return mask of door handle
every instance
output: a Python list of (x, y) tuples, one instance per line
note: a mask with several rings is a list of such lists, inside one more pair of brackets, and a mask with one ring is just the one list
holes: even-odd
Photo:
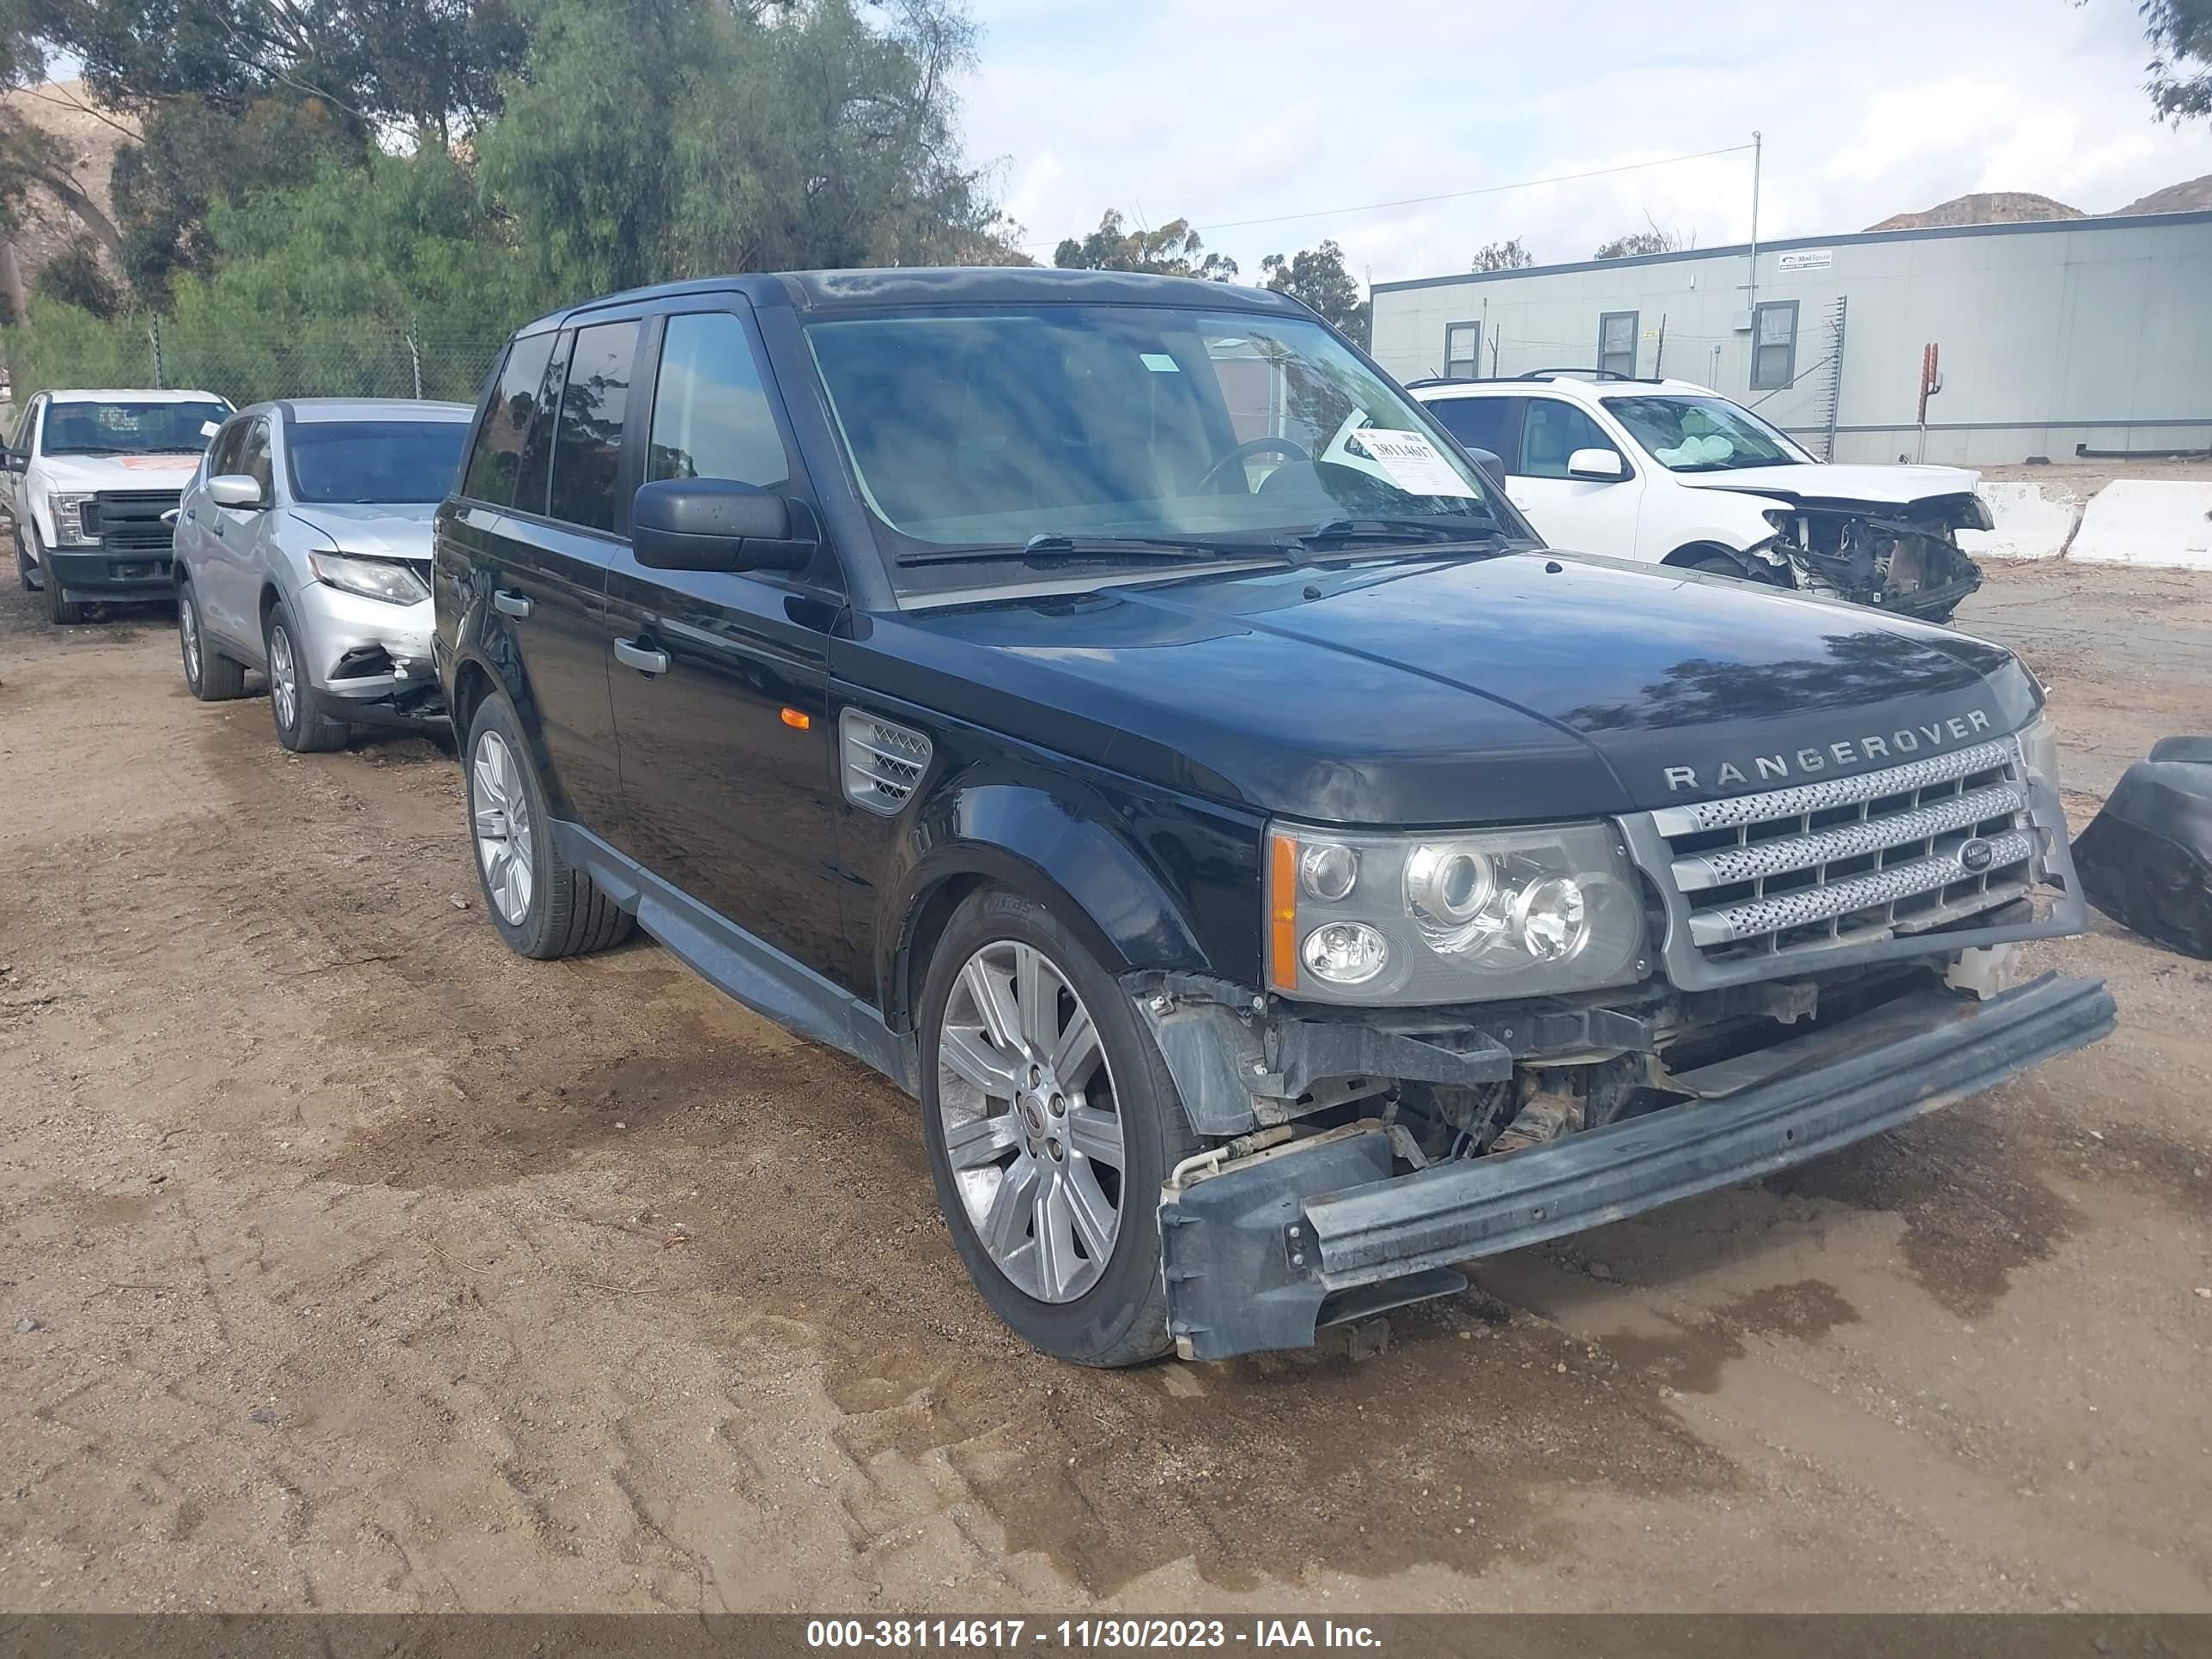
[(526, 618), (531, 616), (534, 608), (533, 601), (525, 595), (503, 590), (495, 590), (493, 595), (494, 607), (503, 614), (517, 618)]
[(633, 641), (617, 639), (612, 645), (616, 659), (646, 674), (655, 675), (666, 672), (670, 665), (670, 656), (664, 651), (650, 648)]

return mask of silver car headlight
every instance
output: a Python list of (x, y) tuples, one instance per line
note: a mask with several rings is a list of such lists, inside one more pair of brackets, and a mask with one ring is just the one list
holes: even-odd
[(58, 546), (82, 546), (96, 544), (97, 537), (88, 531), (84, 523), (84, 509), (97, 499), (94, 492), (55, 492), (49, 496), (49, 505), (53, 518)]
[(1353, 834), (1279, 823), (1269, 825), (1267, 951), (1269, 985), (1281, 994), (1329, 1002), (1426, 1005), (1547, 994), (1632, 982), (1646, 973), (1644, 903), (1614, 831), (1601, 824), (1392, 835)]
[(2041, 714), (2018, 734), (2024, 766), (2030, 780), (2048, 788), (2055, 797), (2059, 788), (2059, 749), (2056, 726), (2046, 712)]
[(307, 561), (318, 580), (343, 591), (401, 605), (414, 605), (429, 597), (429, 589), (414, 568), (392, 560), (354, 556), (334, 552), (310, 552)]

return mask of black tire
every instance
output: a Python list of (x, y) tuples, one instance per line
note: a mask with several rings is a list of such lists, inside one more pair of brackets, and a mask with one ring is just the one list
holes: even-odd
[(189, 580), (179, 583), (176, 592), (180, 658), (188, 688), (197, 700), (209, 702), (234, 700), (245, 695), (245, 671), (242, 665), (210, 647)]
[[(280, 745), (295, 753), (330, 753), (344, 746), (351, 730), (347, 723), (331, 719), (324, 712), (307, 670), (299, 629), (284, 601), (276, 602), (264, 622), (264, 640), (270, 672), (272, 722)], [(286, 697), (280, 685), (280, 660), (289, 659), (293, 695)]]
[[(1172, 1348), (1161, 1268), (1158, 1195), (1168, 1172), (1200, 1146), (1163, 1059), (1124, 990), (1060, 921), (1040, 903), (1004, 889), (985, 888), (969, 896), (954, 914), (930, 957), (921, 1000), (921, 1102), (927, 1153), (949, 1232), (978, 1290), (1000, 1319), (1021, 1339), (1045, 1353), (1080, 1364), (1107, 1368), (1140, 1364)], [(1118, 1186), (1118, 1229), (1097, 1282), (1070, 1301), (1052, 1303), (1030, 1295), (1003, 1272), (981, 1237), (954, 1177), (939, 1102), (941, 1042), (948, 1006), (963, 969), (977, 952), (1005, 940), (1039, 950), (1088, 1009), (1102, 1042), (1125, 1159)]]
[(85, 607), (82, 603), (65, 600), (62, 585), (33, 528), (26, 532), (32, 544), (38, 547), (37, 561), (43, 578), (42, 589), (46, 596), (48, 620), (58, 626), (71, 626), (82, 623), (85, 619)]
[[(551, 816), (518, 719), (504, 695), (495, 692), (482, 702), (462, 744), (465, 820), (485, 912), (507, 946), (523, 957), (547, 961), (587, 953), (617, 945), (631, 933), (635, 920), (599, 889), (586, 871), (560, 860), (551, 832)], [(515, 779), (526, 805), (526, 838), (532, 863), (527, 906), (519, 919), (507, 916), (494, 888), (477, 833), (481, 780), (478, 767), (488, 733), (496, 738), (516, 764)]]

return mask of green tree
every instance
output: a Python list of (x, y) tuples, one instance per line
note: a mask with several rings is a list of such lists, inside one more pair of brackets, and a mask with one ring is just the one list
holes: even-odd
[(1056, 267), (1164, 274), (1224, 282), (1233, 281), (1239, 273), (1237, 263), (1224, 255), (1204, 252), (1202, 240), (1184, 218), (1175, 219), (1154, 230), (1125, 231), (1123, 217), (1118, 210), (1107, 210), (1097, 228), (1082, 239), (1065, 238), (1055, 249), (1054, 263)]
[(2151, 76), (2146, 87), (2161, 116), (2178, 124), (2185, 118), (2212, 117), (2212, 0), (2143, 0), (2140, 7), (2148, 37), (2156, 54), (2148, 67)]
[(1490, 272), (1530, 268), (1535, 262), (1533, 256), (1517, 236), (1508, 240), (1487, 243), (1475, 253), (1469, 268), (1473, 272)]
[(484, 184), (515, 221), (554, 291), (582, 294), (710, 271), (942, 261), (994, 241), (995, 222), (977, 174), (959, 163), (954, 84), (972, 59), (973, 27), (947, 0), (900, 0), (871, 20), (850, 0), (788, 0), (772, 8), (715, 0), (644, 0), (618, 9), (593, 0), (531, 0), (525, 14), (532, 44), (521, 72), (507, 85), (505, 113), (483, 136)]
[(80, 234), (50, 258), (35, 281), (36, 292), (84, 310), (98, 319), (108, 319), (118, 315), (125, 307), (122, 296), (101, 264), (98, 246), (89, 236)]
[(1592, 259), (1604, 260), (1675, 252), (1684, 248), (1684, 240), (1676, 233), (1655, 227), (1646, 230), (1631, 233), (1602, 244), (1591, 255)]
[(1301, 251), (1290, 258), (1273, 253), (1261, 260), (1267, 289), (1291, 295), (1312, 307), (1334, 326), (1364, 348), (1369, 342), (1372, 306), (1361, 298), (1358, 285), (1345, 266), (1342, 250), (1334, 240), (1324, 240), (1316, 248)]

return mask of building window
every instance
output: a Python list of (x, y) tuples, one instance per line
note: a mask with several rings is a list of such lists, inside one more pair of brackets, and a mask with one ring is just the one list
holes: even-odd
[(1451, 378), (1467, 379), (1478, 377), (1481, 371), (1480, 360), (1482, 326), (1479, 322), (1448, 324), (1445, 337), (1445, 374)]
[(1633, 378), (1637, 370), (1638, 313), (1635, 312), (1616, 313), (1601, 314), (1597, 368), (1601, 371)]
[(1792, 301), (1759, 303), (1753, 313), (1753, 353), (1749, 385), (1752, 390), (1770, 390), (1787, 388), (1794, 383), (1798, 302)]

